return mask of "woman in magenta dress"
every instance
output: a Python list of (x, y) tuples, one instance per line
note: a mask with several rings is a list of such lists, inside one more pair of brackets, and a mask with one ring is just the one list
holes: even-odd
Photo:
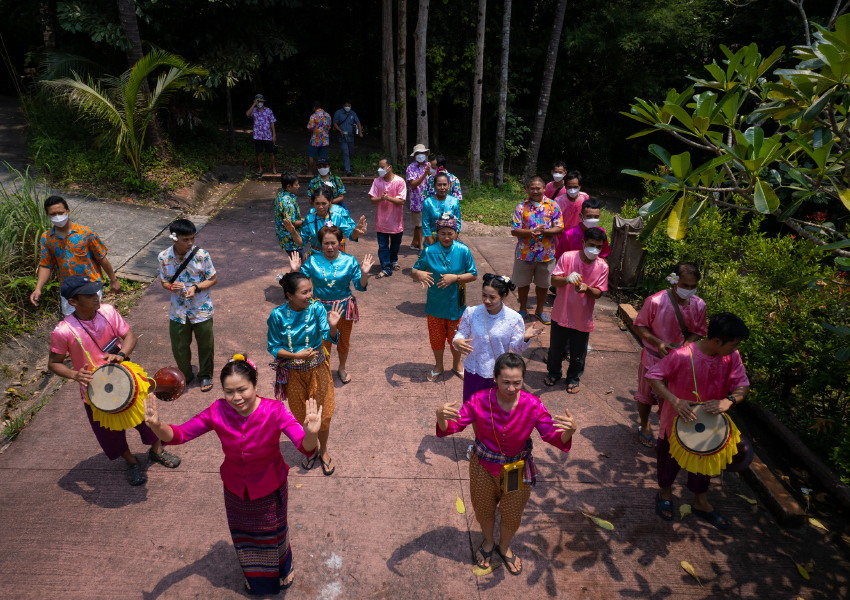
[(288, 484), (288, 467), (280, 453), (279, 444), (281, 433), (285, 434), (301, 453), (310, 456), (317, 448), (322, 410), (311, 397), (307, 403), (307, 414), (303, 428), (281, 401), (258, 397), (256, 388), (257, 370), (253, 362), (241, 355), (236, 355), (222, 370), (220, 377), (225, 397), (214, 402), (205, 410), (182, 425), (167, 425), (160, 421), (155, 398), (152, 394), (146, 399), (145, 422), (164, 444), (183, 444), (212, 430), (219, 436), (225, 456), (221, 471), (224, 488), (225, 509), (232, 538), (245, 577), (247, 591), (255, 595), (276, 594), (292, 585), (294, 578), (287, 520)]
[[(493, 551), (497, 552), (512, 575), (519, 575), (523, 569), (520, 560), (510, 549), (510, 541), (520, 526), (523, 512), (536, 481), (536, 470), (532, 456), (531, 433), (535, 428), (544, 441), (564, 452), (571, 448), (571, 439), (577, 428), (575, 421), (567, 409), (564, 415), (551, 416), (539, 398), (521, 390), (527, 366), (520, 355), (505, 352), (495, 361), (494, 374), (497, 387), (477, 392), (458, 410), (454, 401), (437, 408), (437, 437), (443, 437), (462, 431), (470, 424), (476, 424), (476, 438), (469, 468), (471, 501), (485, 540), (476, 551), (475, 560), (479, 567), (488, 568)], [(515, 469), (519, 460), (525, 461), (522, 476), (523, 485), (513, 491), (505, 484), (512, 465)], [(495, 543), (495, 522), (497, 505), (501, 518), (499, 544)]]

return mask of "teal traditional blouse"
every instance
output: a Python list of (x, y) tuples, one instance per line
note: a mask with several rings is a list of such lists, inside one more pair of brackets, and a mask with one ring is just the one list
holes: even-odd
[(305, 246), (310, 245), (316, 252), (322, 249), (317, 236), (318, 232), (327, 224), (335, 225), (341, 229), (345, 237), (351, 240), (351, 235), (356, 227), (356, 223), (351, 218), (347, 210), (340, 208), (336, 210), (330, 210), (328, 216), (324, 219), (319, 217), (315, 212), (308, 213), (305, 218), (301, 228), (300, 234)]
[(415, 264), (414, 269), (432, 273), (434, 284), (429, 287), (427, 291), (426, 314), (439, 318), (454, 320), (460, 319), (466, 307), (465, 302), (461, 303), (459, 299), (459, 288), (456, 282), (445, 288), (438, 288), (437, 283), (442, 274), (454, 274), (459, 275), (470, 273), (477, 276), (477, 271), (471, 251), (466, 245), (455, 240), (447, 251), (439, 242), (426, 247)]
[(438, 200), (433, 196), (426, 198), (423, 204), (422, 217), (423, 234), (427, 237), (433, 236), (436, 237), (436, 232), (435, 227), (437, 219), (441, 217), (444, 213), (449, 213), (456, 217), (458, 222), (458, 234), (461, 229), (461, 213), (459, 201), (455, 196), (447, 195), (446, 199), (442, 202)]
[(309, 307), (301, 311), (295, 311), (290, 309), (287, 303), (282, 304), (272, 311), (267, 321), (268, 329), (268, 350), (273, 357), (277, 358), (278, 351), (282, 349), (294, 353), (301, 351), (308, 347), (321, 350), (323, 341), (327, 340), (337, 344), (339, 337), (339, 330), (335, 339), (331, 339), (326, 309), (320, 302), (311, 302)]
[(314, 287), (314, 297), (323, 301), (334, 301), (345, 300), (352, 295), (350, 286), (353, 282), (356, 291), (367, 291), (361, 282), (361, 269), (359, 263), (353, 256), (341, 252), (335, 260), (330, 261), (321, 252), (315, 252), (302, 264), (301, 272), (311, 279)]

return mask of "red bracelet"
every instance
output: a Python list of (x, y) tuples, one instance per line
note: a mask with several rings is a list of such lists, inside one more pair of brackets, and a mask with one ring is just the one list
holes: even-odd
[(169, 289), (171, 291), (173, 287), (173, 284), (169, 284), (168, 290)]

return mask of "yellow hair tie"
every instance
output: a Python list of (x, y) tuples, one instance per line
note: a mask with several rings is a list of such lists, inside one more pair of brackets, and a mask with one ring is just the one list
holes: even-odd
[(246, 358), (241, 354), (234, 354), (232, 358), (233, 361), (246, 361)]

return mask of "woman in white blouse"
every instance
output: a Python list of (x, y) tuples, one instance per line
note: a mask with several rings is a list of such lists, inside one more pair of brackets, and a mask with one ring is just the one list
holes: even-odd
[(515, 286), (508, 277), (489, 274), (483, 276), (483, 304), (466, 308), (462, 316), (453, 344), (455, 348), (465, 354), (464, 365), (463, 401), (465, 402), (478, 391), (495, 387), (494, 368), (496, 358), (507, 352), (520, 354), (526, 350), (532, 337), (540, 336), (544, 329), (543, 325), (537, 321), (526, 329), (522, 318), (519, 313), (503, 304), (503, 300)]

